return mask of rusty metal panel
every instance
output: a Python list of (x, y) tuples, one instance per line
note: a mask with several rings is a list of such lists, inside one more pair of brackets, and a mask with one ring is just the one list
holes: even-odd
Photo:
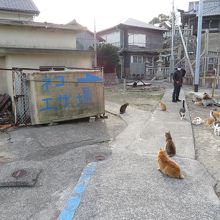
[(36, 72), (29, 75), (30, 87), (31, 118), (32, 124), (41, 124), (62, 121), (104, 114), (104, 92), (103, 79), (102, 72), (98, 70), (70, 70), (66, 71), (54, 71)]

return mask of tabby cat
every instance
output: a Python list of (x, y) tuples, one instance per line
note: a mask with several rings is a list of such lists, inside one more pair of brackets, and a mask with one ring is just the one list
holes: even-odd
[(166, 149), (167, 154), (171, 157), (175, 155), (176, 153), (176, 148), (171, 136), (170, 131), (169, 132), (165, 132), (166, 144), (165, 151)]

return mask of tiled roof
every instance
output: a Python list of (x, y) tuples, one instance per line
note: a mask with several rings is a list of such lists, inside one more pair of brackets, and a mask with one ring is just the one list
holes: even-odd
[(134, 27), (138, 27), (143, 28), (156, 30), (163, 31), (163, 32), (167, 31), (167, 29), (155, 26), (151, 24), (146, 23), (132, 18), (128, 18), (128, 19), (113, 27), (97, 32), (98, 34), (102, 34), (111, 30), (116, 28), (117, 27), (121, 25), (125, 25)]
[[(205, 0), (203, 3), (203, 16), (207, 16), (220, 15), (220, 0)], [(199, 2), (200, 1), (192, 1), (194, 2), (189, 2), (189, 6), (188, 11), (186, 14), (198, 14)]]
[(24, 12), (29, 13), (38, 14), (40, 13), (38, 9), (32, 0), (0, 0), (0, 10), (9, 11)]
[(81, 31), (85, 31), (88, 29), (78, 24), (57, 24), (45, 22), (41, 22), (27, 21), (18, 21), (10, 20), (0, 19), (0, 25), (14, 26), (38, 28), (53, 29), (61, 29), (65, 30), (81, 32)]
[(128, 19), (121, 23), (122, 24), (130, 26), (145, 28), (159, 30), (163, 30), (163, 31), (166, 29), (158, 27), (157, 27), (151, 24), (146, 23), (132, 18), (128, 18)]

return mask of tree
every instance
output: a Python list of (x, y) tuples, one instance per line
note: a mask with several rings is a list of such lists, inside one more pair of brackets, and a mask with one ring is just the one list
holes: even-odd
[(97, 47), (97, 62), (98, 66), (103, 67), (104, 67), (104, 72), (107, 73), (111, 73), (115, 72), (115, 70), (119, 65), (119, 61), (118, 48), (110, 44), (99, 44)]
[(158, 17), (155, 17), (148, 23), (153, 24), (157, 24), (157, 23), (161, 24), (166, 21), (168, 21), (171, 25), (172, 21), (171, 16), (163, 14), (159, 14)]

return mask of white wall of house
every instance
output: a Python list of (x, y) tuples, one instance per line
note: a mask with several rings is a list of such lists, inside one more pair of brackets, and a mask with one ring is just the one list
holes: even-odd
[[(7, 72), (5, 71), (0, 70), (0, 94), (1, 94), (7, 91), (7, 82), (6, 84), (7, 78)], [(0, 68), (5, 68), (5, 58), (4, 56), (0, 56)]]
[[(18, 67), (23, 68), (21, 67), (32, 68), (39, 68), (39, 66), (62, 66), (84, 68), (92, 68), (92, 58), (90, 54), (88, 53), (80, 53), (75, 52), (74, 54), (23, 54), (12, 54), (7, 56), (6, 59), (6, 68)], [(7, 88), (2, 92), (7, 92), (11, 97), (13, 94), (13, 88), (12, 73), (8, 71), (7, 72)], [(1, 78), (3, 76), (0, 76), (0, 82), (2, 81)], [(31, 71), (23, 71), (26, 72), (33, 72)]]
[(33, 48), (56, 49), (76, 49), (76, 43), (75, 34), (71, 31), (51, 29), (41, 28), (12, 26), (8, 26), (2, 25), (0, 27), (0, 47), (26, 48)]

